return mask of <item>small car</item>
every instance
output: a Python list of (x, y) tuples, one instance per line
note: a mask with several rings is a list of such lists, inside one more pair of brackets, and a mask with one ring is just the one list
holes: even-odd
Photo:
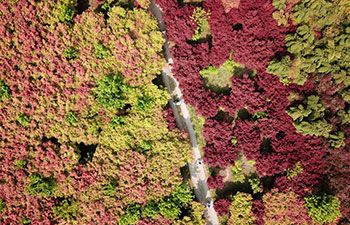
[(212, 204), (209, 202), (207, 202), (206, 205), (207, 208), (212, 208)]

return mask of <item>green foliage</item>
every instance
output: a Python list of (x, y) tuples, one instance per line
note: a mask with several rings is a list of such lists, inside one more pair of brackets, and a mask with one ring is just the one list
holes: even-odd
[(21, 219), (21, 223), (25, 225), (27, 224), (31, 224), (31, 219), (27, 218), (28, 217), (24, 217)]
[(58, 18), (60, 22), (72, 21), (72, 20), (74, 16), (76, 11), (75, 10), (74, 5), (70, 4), (60, 4), (58, 7), (59, 11)]
[(10, 89), (4, 82), (5, 81), (0, 80), (0, 99), (6, 99), (10, 98), (11, 94), (11, 90)]
[(129, 205), (126, 211), (126, 213), (121, 216), (118, 221), (118, 225), (128, 225), (135, 224), (139, 221), (141, 214), (141, 206), (133, 203), (134, 204)]
[(14, 164), (14, 168), (15, 170), (22, 169), (28, 164), (28, 161), (26, 160), (16, 160)]
[(142, 211), (142, 215), (148, 217), (153, 218), (159, 215), (159, 211), (158, 204), (154, 201), (148, 201), (146, 205), (143, 209)]
[(6, 205), (5, 201), (1, 198), (0, 199), (0, 213), (2, 213), (6, 207)]
[(135, 107), (137, 111), (143, 112), (147, 112), (147, 110), (151, 108), (153, 105), (153, 99), (146, 96), (144, 96), (138, 99)]
[(236, 146), (238, 142), (237, 141), (237, 137), (236, 136), (232, 136), (231, 143), (235, 146)]
[(185, 218), (186, 220), (186, 216), (185, 216), (183, 225), (201, 225), (205, 224), (205, 219), (203, 215), (205, 208), (202, 203), (194, 201), (192, 201), (188, 203), (189, 210), (189, 216), (186, 221)]
[(159, 208), (160, 214), (162, 214), (165, 218), (169, 219), (173, 219), (177, 218), (180, 214), (181, 212), (181, 208), (193, 198), (192, 191), (186, 187), (186, 184), (181, 184), (173, 190), (171, 194), (165, 198), (160, 201), (158, 206)]
[(105, 195), (110, 196), (114, 196), (116, 191), (116, 185), (111, 182), (106, 183), (108, 184), (103, 185), (102, 192)]
[(272, 3), (273, 6), (278, 10), (282, 10), (286, 8), (286, 0), (273, 0)]
[(17, 116), (17, 120), (18, 124), (24, 127), (28, 127), (30, 125), (30, 121), (29, 117), (25, 114), (18, 114)]
[(178, 205), (170, 199), (165, 199), (160, 201), (158, 206), (159, 208), (160, 214), (164, 216), (164, 218), (173, 220), (174, 219), (175, 219), (180, 215), (181, 211)]
[(345, 136), (343, 132), (341, 131), (337, 131), (339, 132), (330, 133), (328, 141), (333, 148), (337, 148), (344, 147), (346, 143), (345, 142)]
[(78, 121), (78, 119), (76, 113), (72, 112), (69, 112), (69, 113), (65, 115), (64, 120), (71, 125), (75, 125)]
[(73, 59), (77, 57), (79, 52), (77, 49), (69, 47), (68, 47), (64, 50), (63, 54), (65, 58), (66, 56), (66, 59), (71, 60), (69, 59)]
[(109, 2), (105, 2), (105, 3), (101, 5), (101, 7), (103, 10), (107, 10), (108, 11), (111, 7)]
[(30, 195), (34, 196), (39, 195), (43, 196), (48, 197), (52, 195), (55, 187), (56, 187), (56, 183), (55, 179), (43, 177), (36, 174), (34, 174), (27, 178), (28, 183), (27, 190), (28, 191)]
[(349, 124), (350, 122), (350, 111), (349, 108), (346, 112), (346, 110), (340, 110), (337, 112), (337, 116), (341, 119), (341, 124)]
[(100, 59), (104, 59), (108, 57), (110, 53), (110, 50), (106, 47), (103, 45), (99, 43), (94, 43), (94, 45), (95, 53), (94, 53), (96, 57)]
[(325, 194), (321, 195), (313, 195), (304, 197), (308, 211), (309, 215), (311, 216), (314, 221), (316, 221), (321, 224), (335, 222), (341, 217), (340, 206), (340, 202), (336, 196)]
[(194, 36), (193, 35), (192, 40), (196, 41), (201, 39), (205, 38), (210, 35), (210, 26), (208, 21), (210, 16), (210, 12), (207, 12), (203, 9), (198, 7), (196, 8), (195, 8), (191, 17), (191, 18), (196, 25), (197, 23), (197, 25)]
[(67, 222), (71, 222), (75, 220), (77, 216), (79, 208), (79, 207), (78, 203), (74, 201), (70, 201), (66, 199), (65, 199), (62, 201), (57, 205), (53, 206), (53, 208), (52, 208), (54, 216), (58, 219), (62, 219)]
[(230, 167), (232, 174), (232, 178), (234, 183), (235, 182), (244, 183), (245, 181), (245, 177), (243, 172), (242, 163), (240, 160), (236, 160), (235, 163), (236, 164), (232, 167), (231, 165)]
[[(274, 58), (270, 63), (267, 71), (280, 77), (281, 81), (285, 83), (290, 81), (302, 85), (307, 79), (309, 75), (314, 75), (331, 74), (338, 84), (343, 83), (348, 87), (350, 84), (350, 76), (348, 75), (350, 70), (349, 63), (350, 56), (347, 53), (350, 49), (349, 35), (346, 22), (350, 15), (348, 8), (350, 7), (350, 2), (343, 0), (336, 0), (332, 1), (322, 0), (302, 0), (297, 3), (294, 8), (293, 16), (290, 16), (288, 12), (282, 12), (285, 5), (285, 0), (274, 0), (273, 4), (277, 10), (273, 15), (279, 24), (287, 25), (287, 19), (291, 18), (294, 24), (299, 26), (295, 33), (286, 35), (285, 40), (289, 52), (294, 54), (294, 59), (290, 60), (289, 56), (284, 56), (280, 62)], [(315, 36), (315, 31), (321, 33), (320, 37)]]
[(268, 115), (266, 112), (260, 112), (260, 111), (252, 115), (252, 118), (255, 120), (257, 120), (261, 118), (265, 118), (269, 116)]
[(189, 105), (187, 105), (191, 119), (192, 124), (195, 132), (196, 138), (198, 144), (198, 148), (201, 150), (206, 144), (206, 142), (203, 136), (203, 131), (205, 120), (205, 118), (196, 113), (194, 108)]
[(121, 125), (123, 125), (125, 121), (125, 117), (124, 116), (120, 116), (116, 115), (114, 116), (113, 116), (109, 123), (109, 125), (110, 125), (114, 128), (116, 128)]
[(340, 92), (341, 96), (344, 100), (345, 101), (348, 103), (350, 103), (350, 90), (344, 90), (346, 89), (343, 90)]
[(296, 128), (297, 132), (302, 133), (305, 135), (310, 135), (323, 136), (328, 138), (330, 133), (332, 129), (332, 125), (327, 122), (324, 118), (326, 109), (323, 105), (318, 96), (312, 95), (307, 97), (304, 101), (304, 105), (300, 104), (296, 106), (290, 107), (287, 111), (288, 115), (292, 117), (294, 121), (294, 125)]
[(248, 178), (250, 179), (248, 180), (251, 186), (253, 193), (255, 194), (259, 193), (263, 191), (262, 186), (260, 182), (260, 178), (258, 177), (250, 177), (252, 178)]
[(301, 164), (299, 160), (295, 165), (293, 169), (291, 169), (287, 168), (287, 175), (286, 175), (288, 179), (291, 179), (296, 176), (302, 173), (303, 169), (301, 166)]
[(284, 56), (281, 61), (279, 61), (276, 59), (271, 60), (266, 70), (267, 72), (275, 75), (279, 77), (281, 83), (286, 84), (290, 83), (288, 72), (291, 65), (291, 61), (289, 56)]
[(153, 200), (148, 201), (145, 207), (141, 208), (141, 206), (133, 203), (129, 205), (125, 213), (120, 218), (117, 223), (123, 225), (133, 224), (137, 223), (141, 215), (144, 217), (154, 218), (160, 214), (165, 218), (172, 220), (178, 218), (181, 213), (181, 208), (191, 201), (193, 197), (192, 191), (187, 188), (186, 184), (183, 183), (175, 188), (171, 193), (171, 194), (163, 198), (157, 202)]
[(112, 110), (123, 109), (126, 102), (127, 95), (130, 93), (130, 88), (128, 84), (123, 83), (123, 78), (121, 75), (117, 74), (110, 74), (106, 75), (101, 79), (97, 81), (97, 87), (94, 91), (94, 92), (96, 96), (96, 100), (100, 105), (109, 110)]
[(204, 80), (205, 83), (208, 88), (215, 92), (220, 93), (221, 93), (230, 88), (231, 86), (230, 78), (235, 74), (239, 73), (239, 71), (244, 69), (244, 67), (238, 63), (234, 62), (234, 61), (230, 59), (226, 61), (218, 68), (213, 66), (210, 66), (200, 71), (200, 75)]
[(142, 140), (140, 144), (140, 148), (144, 149), (145, 150), (151, 150), (152, 148), (152, 146), (149, 142)]
[(184, 183), (175, 188), (172, 192), (170, 196), (170, 197), (172, 200), (174, 202), (179, 205), (183, 206), (184, 205), (190, 201), (191, 201), (193, 197), (192, 190), (187, 188), (186, 184)]
[(228, 221), (228, 225), (251, 225), (255, 224), (255, 218), (252, 213), (251, 208), (252, 210), (252, 196), (249, 194), (245, 193), (237, 192), (237, 194), (233, 196), (232, 200), (233, 200), (230, 207), (229, 214), (230, 216)]

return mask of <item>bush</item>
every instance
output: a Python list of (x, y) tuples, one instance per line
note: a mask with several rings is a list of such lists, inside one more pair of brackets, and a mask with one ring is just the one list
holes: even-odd
[(304, 199), (306, 203), (306, 207), (308, 210), (309, 215), (311, 216), (314, 221), (320, 223), (320, 224), (329, 223), (335, 222), (342, 216), (340, 210), (340, 202), (336, 196), (325, 194), (321, 194), (323, 195), (313, 195), (304, 197)]
[(125, 120), (124, 116), (120, 116), (117, 115), (113, 116), (109, 123), (113, 128), (115, 128), (119, 126), (124, 124)]
[(39, 195), (46, 197), (48, 197), (52, 195), (55, 187), (56, 187), (56, 182), (54, 179), (50, 178), (46, 178), (38, 175), (39, 174), (34, 174), (27, 178), (28, 182), (27, 191), (28, 191), (30, 195), (34, 196)]
[(142, 215), (148, 217), (153, 218), (159, 215), (159, 211), (158, 204), (154, 201), (148, 201), (146, 205), (143, 209), (142, 211)]
[(65, 199), (58, 204), (60, 205), (57, 205), (53, 206), (52, 211), (53, 209), (53, 213), (57, 219), (61, 219), (67, 222), (73, 222), (76, 218), (78, 213), (79, 207), (78, 203), (74, 201), (72, 202), (66, 199)]
[(304, 104), (300, 104), (296, 106), (290, 107), (286, 112), (292, 117), (294, 121), (294, 125), (298, 133), (302, 133), (305, 135), (310, 135), (323, 136), (328, 138), (330, 133), (332, 129), (332, 125), (328, 123), (325, 119), (325, 114), (326, 108), (320, 100), (319, 96), (312, 95), (305, 98)]
[(267, 224), (277, 224), (281, 225), (300, 224), (311, 224), (311, 220), (308, 216), (303, 199), (295, 193), (293, 191), (289, 190), (284, 193), (280, 192), (276, 189), (274, 189), (270, 192), (263, 195), (263, 202), (265, 207), (265, 211), (264, 222)]
[(70, 113), (66, 114), (64, 120), (71, 125), (75, 125), (78, 121), (77, 115), (73, 112), (68, 112)]
[(141, 206), (137, 204), (133, 203), (131, 203), (126, 210), (126, 213), (121, 216), (118, 221), (118, 224), (121, 225), (128, 225), (137, 223), (139, 221), (141, 213)]
[(233, 196), (233, 200), (230, 207), (229, 214), (230, 216), (228, 221), (228, 225), (253, 225), (255, 221), (255, 219), (252, 213), (252, 198), (250, 194), (245, 193), (237, 192), (237, 194)]
[(2, 213), (6, 207), (6, 205), (5, 201), (1, 198), (0, 199), (0, 213)]
[(210, 27), (208, 21), (209, 16), (210, 18), (210, 13), (200, 8), (195, 8), (191, 17), (191, 18), (197, 26), (195, 32), (195, 33), (191, 40), (197, 41), (198, 40), (205, 38), (210, 35)]
[(171, 194), (165, 198), (161, 200), (158, 206), (159, 208), (160, 214), (162, 214), (165, 218), (169, 219), (173, 219), (178, 218), (181, 212), (181, 208), (193, 198), (192, 191), (186, 187), (186, 184), (181, 184), (173, 190)]
[(68, 21), (72, 21), (73, 18), (75, 14), (75, 10), (74, 5), (70, 4), (60, 4), (59, 7), (59, 13), (58, 15), (59, 21), (64, 22)]
[(164, 199), (159, 202), (159, 206), (158, 204), (160, 214), (164, 216), (164, 218), (173, 220), (174, 219), (179, 218), (177, 217), (181, 214), (181, 210), (179, 206), (171, 199)]
[(127, 96), (130, 92), (130, 87), (126, 84), (123, 83), (123, 79), (121, 75), (117, 74), (117, 75), (113, 74), (110, 74), (106, 75), (101, 79), (97, 81), (97, 87), (94, 91), (94, 92), (96, 96), (96, 101), (102, 106), (107, 109), (112, 111), (115, 110), (119, 109), (123, 109), (126, 103)]
[(100, 59), (104, 59), (108, 57), (110, 53), (108, 48), (103, 45), (99, 43), (95, 43), (94, 46), (95, 52), (95, 56)]
[(0, 98), (3, 99), (8, 99), (11, 95), (11, 91), (9, 87), (3, 82), (5, 81), (0, 80)]
[(19, 124), (20, 125), (24, 127), (28, 127), (30, 125), (30, 121), (29, 117), (25, 114), (18, 114), (17, 117), (17, 121)]
[(63, 53), (63, 54), (68, 60), (73, 59), (77, 57), (79, 52), (78, 50), (74, 48), (69, 47), (65, 49)]

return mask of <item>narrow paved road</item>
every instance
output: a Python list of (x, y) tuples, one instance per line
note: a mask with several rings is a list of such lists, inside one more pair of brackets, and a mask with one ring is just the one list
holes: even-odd
[[(212, 199), (210, 193), (209, 188), (207, 184), (207, 179), (203, 163), (197, 163), (198, 161), (202, 161), (200, 151), (198, 147), (195, 134), (190, 118), (189, 112), (185, 103), (182, 100), (180, 106), (175, 106), (173, 103), (173, 97), (169, 101), (175, 116), (176, 116), (176, 122), (178, 126), (181, 130), (185, 127), (190, 137), (193, 153), (193, 163), (188, 162), (190, 171), (191, 179), (197, 199), (205, 205), (208, 201), (213, 205)], [(168, 40), (164, 45), (164, 49), (167, 62), (166, 66), (163, 69), (162, 74), (163, 82), (167, 87), (169, 92), (172, 96), (177, 96), (183, 100), (181, 90), (179, 88), (179, 84), (172, 74), (171, 69), (172, 69), (171, 65), (173, 61), (170, 55), (169, 46)], [(161, 10), (158, 5), (155, 4), (154, 0), (152, 0), (150, 10), (157, 18), (159, 27), (161, 31), (166, 31), (165, 24), (163, 19)], [(218, 218), (216, 213), (213, 207), (205, 209), (205, 214), (207, 221), (207, 225), (219, 225)], [(179, 115), (181, 111), (182, 116)], [(174, 85), (171, 85), (171, 81)], [(166, 39), (167, 41), (167, 37), (165, 34)]]

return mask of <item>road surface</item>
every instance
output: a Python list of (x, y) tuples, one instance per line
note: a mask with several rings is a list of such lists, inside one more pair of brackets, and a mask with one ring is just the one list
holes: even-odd
[(195, 194), (199, 202), (203, 203), (205, 206), (207, 202), (210, 202), (212, 206), (211, 208), (206, 208), (204, 213), (207, 221), (207, 225), (219, 225), (218, 218), (215, 210), (214, 209), (213, 204), (208, 185), (207, 184), (207, 179), (203, 163), (199, 164), (196, 162), (201, 161), (201, 154), (197, 144), (195, 133), (191, 122), (189, 112), (186, 105), (183, 100), (181, 91), (179, 88), (179, 84), (172, 74), (171, 69), (172, 69), (171, 65), (173, 61), (170, 55), (169, 44), (167, 40), (165, 24), (162, 15), (161, 9), (155, 4), (154, 0), (151, 1), (150, 11), (154, 14), (157, 19), (160, 30), (164, 32), (164, 35), (166, 39), (164, 46), (165, 56), (167, 60), (167, 64), (162, 71), (162, 78), (164, 83), (172, 97), (176, 96), (183, 101), (181, 101), (180, 105), (176, 106), (173, 103), (173, 97), (169, 101), (171, 106), (174, 114), (176, 118), (176, 122), (178, 126), (181, 130), (185, 128), (189, 135), (192, 148), (193, 152), (193, 162), (188, 162), (191, 178), (194, 189)]

